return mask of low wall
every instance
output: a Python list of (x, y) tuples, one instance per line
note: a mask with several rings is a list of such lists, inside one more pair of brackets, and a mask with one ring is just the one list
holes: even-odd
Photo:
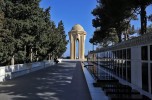
[(38, 70), (43, 69), (52, 65), (54, 65), (54, 62), (52, 61), (45, 61), (41, 62), (35, 62), (33, 63), (19, 64), (6, 66), (0, 67), (0, 82), (4, 82), (3, 81), (11, 79), (19, 76), (33, 72)]
[(62, 59), (61, 62), (64, 61), (87, 61), (87, 59)]
[(5, 77), (5, 67), (0, 67), (0, 82), (4, 81)]

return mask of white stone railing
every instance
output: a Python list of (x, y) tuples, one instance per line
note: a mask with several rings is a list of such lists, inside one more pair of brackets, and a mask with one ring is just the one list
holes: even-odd
[(23, 64), (19, 64), (6, 66), (0, 67), (0, 82), (4, 82), (3, 81), (11, 79), (19, 76), (33, 72), (44, 68), (48, 67), (52, 65), (54, 65), (54, 61), (44, 61), (42, 62), (38, 62)]
[(5, 77), (5, 67), (0, 67), (0, 82), (4, 81)]

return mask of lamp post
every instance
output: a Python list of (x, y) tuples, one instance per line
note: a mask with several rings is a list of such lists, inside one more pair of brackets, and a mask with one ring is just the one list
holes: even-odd
[(36, 52), (35, 50), (36, 61), (38, 61), (38, 53), (37, 49), (39, 48), (35, 48)]
[(24, 59), (24, 63), (26, 63), (26, 45), (24, 45), (24, 51), (25, 55), (24, 53), (25, 58)]
[(99, 54), (97, 52), (97, 76), (99, 79), (99, 68), (98, 70), (99, 65), (98, 61), (99, 57), (98, 58)]
[[(11, 65), (14, 65), (15, 64), (14, 57), (15, 45), (14, 40), (13, 43), (13, 54), (11, 58)], [(13, 38), (15, 38), (14, 35), (14, 31), (13, 34)]]
[(93, 52), (94, 50), (94, 42), (93, 44)]
[(30, 43), (30, 62), (34, 61), (33, 60), (33, 45), (34, 44)]
[(14, 54), (11, 59), (11, 65), (14, 65)]
[(34, 46), (35, 57), (35, 61), (38, 61), (38, 48), (37, 44), (39, 43), (35, 42), (33, 48)]
[(50, 60), (50, 56), (51, 54), (49, 52), (48, 57), (49, 62)]

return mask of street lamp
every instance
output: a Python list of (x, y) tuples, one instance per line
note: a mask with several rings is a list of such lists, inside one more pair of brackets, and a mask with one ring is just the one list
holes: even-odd
[(33, 46), (34, 51), (32, 52), (35, 52), (34, 60), (37, 61), (38, 61), (38, 48), (37, 44), (39, 43), (35, 42)]
[(32, 63), (33, 59), (33, 44), (31, 43), (29, 44), (30, 48), (30, 60)]
[[(33, 45), (34, 44), (30, 43), (26, 45), (25, 46), (26, 57), (26, 61), (29, 62), (29, 59), (32, 63), (33, 50), (32, 52)], [(29, 57), (30, 55), (30, 59)]]

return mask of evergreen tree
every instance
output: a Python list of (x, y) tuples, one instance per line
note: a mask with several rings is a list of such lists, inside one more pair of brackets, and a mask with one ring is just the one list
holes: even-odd
[(137, 5), (140, 9), (140, 14), (141, 28), (141, 33), (139, 34), (145, 34), (146, 32), (147, 25), (147, 21), (146, 8), (148, 5), (152, 4), (152, 0), (138, 0), (138, 2), (136, 2), (135, 7), (137, 3)]
[(149, 17), (149, 19), (152, 23), (152, 13)]
[(55, 23), (52, 21), (50, 21), (50, 12), (49, 14), (50, 10), (50, 7), (46, 9), (44, 13), (45, 17), (44, 15), (45, 20), (44, 18), (46, 25), (45, 24), (45, 29), (43, 33), (43, 35), (42, 33), (39, 39), (38, 38), (39, 44), (41, 44), (43, 45), (40, 45), (39, 52), (38, 51), (40, 59), (40, 60), (45, 59), (47, 59), (48, 55), (56, 55), (57, 49), (56, 51), (57, 46), (59, 49), (58, 45), (58, 41), (60, 37), (60, 36), (57, 30)]
[[(64, 38), (62, 40), (62, 46), (58, 46), (58, 42), (56, 41), (60, 40), (61, 35), (60, 33), (62, 32), (64, 35), (64, 28), (63, 26), (62, 28), (63, 31), (58, 31), (61, 30), (57, 28), (52, 20), (50, 20), (50, 7), (46, 9), (45, 10), (39, 7), (39, 4), (40, 0), (4, 0), (4, 9), (3, 9), (6, 21), (5, 20), (4, 27), (5, 29), (9, 29), (11, 37), (14, 38), (15, 42), (11, 42), (13, 43), (12, 47), (14, 48), (12, 56), (15, 56), (15, 62), (18, 63), (28, 62), (31, 60), (31, 61), (35, 61), (47, 59), (48, 55), (54, 53), (52, 52), (58, 52), (55, 54), (57, 55), (57, 56), (62, 54), (65, 51), (66, 45)], [(33, 59), (32, 60), (30, 58), (32, 52)], [(55, 51), (57, 47), (59, 51)], [(62, 35), (63, 38), (65, 36), (63, 35)], [(62, 27), (63, 25), (63, 23), (62, 22)]]
[(3, 27), (4, 15), (4, 14), (2, 10), (4, 4), (3, 0), (0, 0), (0, 29), (1, 31)]
[(5, 21), (3, 9), (4, 9), (4, 1), (2, 0), (0, 0), (0, 65), (6, 65), (10, 64), (11, 59), (14, 49), (13, 44), (14, 40), (11, 36), (10, 31), (4, 28), (4, 25)]
[[(12, 0), (14, 1), (9, 0), (5, 0), (6, 5), (5, 8), (5, 16), (7, 19), (6, 28), (10, 29), (14, 38), (15, 38), (16, 43), (15, 44), (15, 54), (14, 52), (16, 63), (23, 63), (25, 60), (30, 61), (30, 55), (32, 47), (34, 49), (35, 47), (33, 46), (37, 45), (38, 50), (36, 51), (41, 52), (45, 52), (46, 51), (39, 48), (42, 48), (44, 41), (46, 41), (44, 35), (45, 34), (48, 27), (46, 27), (45, 16), (44, 12), (42, 8), (39, 8), (39, 4), (40, 0)], [(33, 51), (33, 55), (37, 55), (35, 53), (35, 51)], [(43, 40), (43, 44), (42, 42)], [(41, 37), (43, 38), (40, 38)]]
[[(32, 19), (31, 13), (32, 9), (33, 8), (29, 7), (31, 5), (25, 5), (25, 1), (19, 0), (5, 0), (5, 11), (4, 11), (5, 13), (6, 23), (5, 27), (10, 30), (11, 30), (12, 37), (15, 39), (15, 45), (14, 43), (15, 52), (14, 50), (15, 62), (18, 63), (23, 63), (23, 62), (26, 58), (26, 52), (30, 52), (28, 51), (30, 50), (26, 51), (28, 47), (29, 50), (29, 48), (28, 44), (30, 44), (32, 42), (33, 38), (31, 34), (34, 33), (32, 29), (34, 23), (33, 22), (30, 18), (30, 15)], [(32, 4), (31, 2), (30, 4)]]
[(152, 24), (150, 24), (147, 28), (147, 33), (152, 34)]
[[(96, 8), (92, 11), (92, 13), (95, 17), (92, 22), (93, 22), (93, 26), (97, 29), (94, 33), (93, 39), (92, 40), (96, 41), (98, 43), (103, 42), (101, 41), (106, 40), (111, 36), (110, 33), (114, 33), (113, 29), (115, 30), (117, 34), (116, 34), (120, 42), (122, 41), (121, 36), (124, 30), (128, 29), (129, 24), (131, 20), (136, 18), (136, 15), (133, 13), (136, 12), (135, 8), (133, 8), (134, 6), (133, 2), (135, 1), (129, 0), (98, 0), (98, 4)], [(114, 39), (113, 37), (112, 41)], [(115, 39), (114, 41), (116, 42)]]
[(57, 53), (56, 53), (58, 57), (61, 57), (66, 50), (67, 49), (66, 46), (68, 42), (66, 39), (66, 35), (64, 30), (64, 26), (62, 20), (58, 23), (58, 25), (57, 30), (59, 35), (58, 42), (59, 40), (57, 48)]
[(129, 39), (129, 35), (133, 35), (135, 32), (134, 25), (131, 26), (130, 23), (128, 27), (124, 32), (123, 34), (124, 36), (124, 40), (128, 40)]

